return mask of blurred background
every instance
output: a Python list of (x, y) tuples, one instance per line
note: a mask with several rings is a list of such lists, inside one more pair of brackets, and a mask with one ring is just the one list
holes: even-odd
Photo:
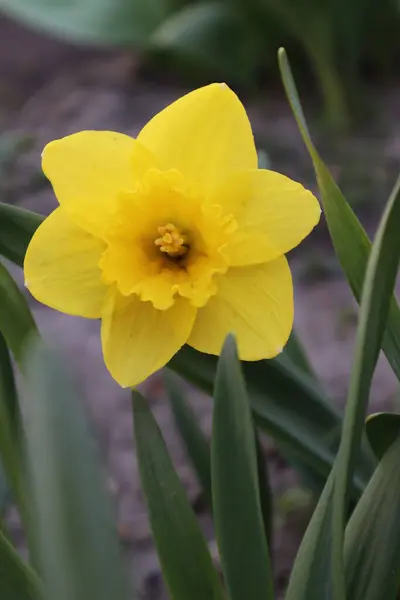
[[(286, 46), (314, 139), (351, 205), (371, 235), (398, 173), (400, 161), (400, 35), (400, 6), (396, 0), (221, 0), (0, 0), (0, 200), (47, 214), (55, 207), (55, 199), (40, 167), (40, 153), (48, 141), (82, 129), (111, 129), (135, 135), (151, 116), (189, 89), (217, 80), (228, 82), (241, 97), (252, 121), (261, 165), (282, 172), (315, 190), (313, 171), (282, 90), (275, 56), (279, 46)], [(43, 334), (58, 343), (83, 391), (100, 445), (110, 491), (113, 495), (120, 536), (130, 565), (135, 565), (137, 583), (144, 599), (155, 600), (165, 597), (139, 486), (132, 436), (130, 397), (113, 382), (102, 364), (98, 323), (64, 316), (39, 305), (28, 298)], [(295, 280), (296, 328), (317, 374), (333, 398), (342, 405), (346, 394), (357, 315), (355, 305), (333, 254), (323, 221), (307, 242), (289, 257)], [(274, 559), (278, 590), (284, 590), (298, 543), (314, 504), (313, 494), (268, 439), (264, 443), (276, 508)], [(203, 499), (173, 425), (160, 377), (156, 376), (144, 385), (192, 502), (214, 551), (213, 533)], [(398, 389), (387, 365), (382, 358), (376, 374), (371, 402), (373, 411), (398, 405)], [(189, 397), (205, 431), (210, 431), (211, 408), (209, 399), (188, 388)], [(17, 516), (11, 507), (7, 513), (14, 534), (24, 549)], [(22, 272), (10, 265), (17, 281), (23, 289)]]

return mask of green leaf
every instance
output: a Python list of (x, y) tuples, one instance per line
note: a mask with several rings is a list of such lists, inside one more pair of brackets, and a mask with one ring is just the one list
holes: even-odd
[(23, 561), (16, 550), (0, 529), (0, 594), (1, 600), (41, 600), (42, 596), (41, 587), (41, 583), (35, 572)]
[(293, 330), (285, 347), (283, 352), (279, 358), (282, 359), (282, 358), (286, 359), (287, 358), (292, 361), (292, 363), (307, 374), (315, 378), (315, 374), (304, 348), (294, 330)]
[(207, 546), (185, 492), (173, 466), (160, 431), (147, 402), (140, 394), (134, 391), (133, 396), (134, 428), (138, 463), (141, 481), (148, 508), (150, 521), (163, 575), (171, 597), (175, 600), (224, 600), (224, 595), (218, 575), (212, 563)]
[(177, 3), (165, 0), (86, 0), (82, 2), (71, 2), (71, 0), (13, 0), (0, 0), (0, 9), (7, 15), (27, 25), (39, 30), (48, 31), (57, 36), (74, 41), (98, 45), (102, 44), (123, 45), (137, 43), (141, 44), (145, 43), (147, 36), (167, 15)]
[(259, 486), (260, 502), (265, 534), (269, 547), (273, 548), (273, 497), (268, 470), (268, 463), (264, 454), (259, 433), (255, 428), (255, 434), (257, 458), (257, 473)]
[(24, 258), (28, 244), (34, 232), (43, 220), (43, 217), (33, 212), (3, 203), (0, 203), (0, 254), (21, 267), (23, 266)]
[(128, 600), (132, 598), (121, 556), (111, 503), (107, 493), (98, 455), (85, 417), (83, 404), (65, 372), (62, 360), (53, 351), (36, 342), (27, 355), (25, 372), (27, 396), (23, 413), (27, 455), (35, 511), (36, 539), (43, 579), (46, 583), (45, 598), (51, 600)]
[(369, 442), (374, 452), (378, 459), (382, 459), (385, 453), (388, 449), (397, 439), (400, 433), (400, 415), (392, 413), (377, 413), (369, 416), (366, 422), (366, 431)]
[[(286, 365), (275, 359), (242, 364), (251, 405), (257, 426), (266, 432), (300, 459), (326, 478), (329, 474), (334, 462), (341, 425), (341, 416), (334, 404), (329, 402), (314, 380), (292, 365)], [(200, 353), (188, 346), (184, 346), (167, 365), (189, 381), (211, 395), (217, 364), (217, 357)], [(354, 490), (362, 491), (374, 468), (374, 464), (366, 454), (362, 453), (361, 460), (354, 481)]]
[(195, 415), (184, 395), (179, 380), (172, 372), (165, 371), (165, 380), (168, 396), (175, 422), (195, 471), (203, 492), (208, 503), (209, 509), (212, 510), (211, 475), (210, 452), (210, 445), (199, 425)]
[[(343, 270), (357, 302), (360, 302), (365, 273), (368, 259), (371, 248), (371, 243), (365, 231), (317, 152), (311, 139), (285, 51), (282, 47), (278, 54), (279, 64), (284, 87), (295, 118), (304, 142), (312, 159), (318, 183), (325, 216), (335, 250)], [(400, 310), (394, 295), (391, 302), (386, 331), (382, 347), (391, 366), (400, 381)]]
[[(279, 54), (280, 68), (286, 91), (303, 138), (313, 160), (330, 233), (337, 253), (357, 300), (360, 299), (366, 267), (370, 251), (370, 243), (364, 231), (316, 151), (311, 141), (298, 96), (284, 50), (282, 48)], [(330, 597), (332, 580), (337, 598), (344, 598), (344, 581), (341, 560), (341, 541), (343, 514), (337, 515), (332, 524), (333, 510), (332, 501), (333, 497), (334, 477), (330, 476), (317, 509), (312, 519), (300, 548), (290, 582), (288, 598), (292, 600)], [(372, 348), (365, 366), (367, 376), (375, 364), (381, 329), (384, 322), (387, 298), (382, 296), (383, 320), (378, 317), (371, 335)], [(386, 345), (387, 356), (395, 370), (398, 358), (396, 336), (397, 320), (396, 315), (389, 323), (392, 333), (386, 336)], [(361, 434), (358, 430), (359, 439), (351, 442), (350, 460), (344, 474), (346, 480), (352, 469), (354, 447), (360, 443)], [(390, 261), (389, 271), (384, 270), (383, 279), (386, 295), (392, 275), (393, 261)], [(334, 553), (331, 553), (330, 535), (332, 528), (336, 537)], [(339, 487), (336, 492), (337, 503), (346, 502)], [(391, 299), (391, 316), (398, 313), (397, 304)], [(333, 578), (330, 571), (331, 559), (335, 570)], [(362, 392), (363, 393), (369, 388), (368, 378)], [(302, 595), (295, 592), (301, 588)], [(377, 250), (378, 256), (381, 250)]]
[[(362, 439), (371, 383), (381, 345), (399, 265), (400, 253), (400, 237), (399, 233), (400, 211), (400, 177), (386, 207), (378, 228), (367, 267), (361, 301), (359, 319), (355, 344), (355, 350), (342, 433), (342, 437), (335, 469), (335, 483), (332, 530), (333, 555), (335, 571), (333, 575), (334, 597), (340, 600), (344, 595), (343, 557), (342, 553), (349, 485), (357, 455)], [(338, 580), (342, 575), (342, 581)]]
[(344, 551), (347, 597), (352, 600), (393, 600), (397, 597), (400, 560), (400, 471), (399, 466), (400, 444), (400, 436), (389, 446), (354, 511), (346, 528)]
[(284, 600), (331, 600), (331, 580), (330, 576), (331, 564), (332, 501), (333, 495), (333, 475), (331, 474), (327, 481), (318, 503), (303, 538), (293, 566), (286, 594)]
[(176, 58), (199, 68), (239, 84), (251, 85), (253, 81), (255, 68), (260, 61), (260, 52), (254, 35), (250, 35), (243, 21), (243, 13), (237, 13), (231, 4), (222, 2), (203, 2), (195, 4), (188, 4), (165, 20), (150, 38), (150, 42), (155, 49), (170, 53)]
[(17, 362), (21, 365), (25, 347), (28, 339), (37, 332), (35, 323), (26, 301), (8, 271), (2, 263), (0, 263), (0, 331), (13, 354)]
[(3, 336), (0, 333), (0, 453), (2, 468), (1, 478), (5, 478), (12, 491), (12, 496), (18, 507), (23, 523), (25, 531), (29, 536), (30, 527), (29, 510), (29, 496), (26, 485), (26, 468), (23, 453), (21, 434), (21, 418), (18, 398), (10, 356)]
[(212, 487), (215, 527), (225, 581), (228, 589), (230, 600), (243, 600), (243, 598), (254, 598), (273, 599), (274, 595), (272, 574), (261, 506), (257, 467), (257, 456), (253, 420), (238, 357), (234, 337), (227, 336), (218, 366), (215, 385), (211, 457)]

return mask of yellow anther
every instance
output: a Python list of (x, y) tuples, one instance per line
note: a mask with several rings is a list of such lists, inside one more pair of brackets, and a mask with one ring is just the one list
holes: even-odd
[(155, 245), (158, 246), (161, 252), (165, 253), (172, 258), (177, 258), (186, 255), (189, 249), (187, 236), (178, 228), (173, 223), (168, 223), (167, 225), (159, 226), (157, 230), (160, 235), (160, 237), (155, 240)]

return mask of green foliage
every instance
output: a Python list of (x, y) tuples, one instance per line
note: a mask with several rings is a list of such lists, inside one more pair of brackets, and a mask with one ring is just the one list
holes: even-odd
[(257, 456), (253, 420), (239, 363), (235, 341), (232, 337), (228, 337), (224, 345), (218, 367), (215, 382), (212, 443), (211, 452), (212, 487), (216, 534), (221, 557), (222, 566), (229, 597), (233, 600), (240, 600), (244, 598), (262, 598), (272, 600), (274, 596), (273, 581), (261, 507), (257, 467)]
[(207, 546), (186, 495), (173, 466), (160, 431), (146, 400), (138, 392), (133, 392), (134, 429), (140, 475), (143, 489), (146, 496), (151, 526), (165, 580), (172, 598), (179, 600), (190, 598), (197, 600), (223, 600), (224, 594), (216, 571), (213, 566)]

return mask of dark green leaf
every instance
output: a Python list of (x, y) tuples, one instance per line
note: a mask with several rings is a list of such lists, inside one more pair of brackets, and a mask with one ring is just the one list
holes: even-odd
[(173, 414), (178, 430), (186, 448), (189, 457), (195, 470), (198, 479), (208, 503), (209, 509), (212, 510), (211, 476), (210, 453), (210, 445), (199, 425), (195, 415), (185, 397), (179, 380), (173, 373), (166, 371), (165, 376), (166, 387)]
[(185, 492), (173, 466), (159, 428), (152, 414), (147, 401), (138, 392), (133, 393), (134, 428), (139, 469), (144, 494), (146, 498), (152, 530), (165, 581), (172, 599), (177, 600), (224, 600), (224, 596), (217, 572), (213, 566), (207, 546)]
[(0, 529), (0, 594), (1, 600), (40, 600), (42, 597), (40, 580), (35, 573), (21, 558), (16, 550)]
[[(361, 443), (371, 384), (382, 341), (398, 269), (400, 254), (400, 237), (399, 233), (400, 211), (400, 178), (399, 178), (380, 222), (367, 266), (360, 307), (359, 324), (357, 330), (354, 359), (352, 367), (341, 441), (335, 471), (335, 483), (332, 530), (334, 567), (333, 582), (335, 589), (343, 572), (343, 558), (342, 554), (349, 485), (358, 451)], [(341, 599), (344, 595), (344, 575), (334, 598)]]
[(16, 264), (22, 267), (26, 250), (33, 233), (43, 220), (43, 217), (33, 212), (17, 207), (2, 203), (0, 203), (0, 254)]
[(272, 490), (270, 484), (267, 459), (264, 453), (259, 434), (255, 428), (255, 434), (257, 457), (257, 470), (259, 486), (260, 501), (266, 539), (269, 547), (273, 548), (273, 499)]
[(285, 600), (331, 600), (331, 581), (330, 577), (331, 559), (332, 506), (333, 490), (333, 476), (331, 475), (328, 479), (301, 543), (291, 574)]
[[(271, 435), (278, 443), (282, 444), (300, 459), (326, 478), (329, 474), (334, 462), (341, 425), (341, 415), (334, 405), (328, 401), (314, 380), (292, 365), (281, 364), (278, 360), (266, 360), (250, 363), (243, 363), (242, 368), (246, 380), (251, 406), (258, 426)], [(217, 362), (216, 357), (200, 353), (185, 345), (170, 362), (168, 366), (185, 378), (208, 393), (212, 394)], [(373, 470), (374, 466), (369, 457), (364, 454), (354, 480), (354, 490), (362, 491)]]
[(61, 359), (52, 351), (37, 343), (32, 345), (26, 359), (26, 400), (23, 414), (27, 448), (27, 456), (35, 510), (36, 540), (43, 578), (46, 583), (45, 600), (132, 600), (121, 556), (111, 503), (106, 491), (104, 478), (99, 465), (99, 458), (85, 418), (83, 404), (67, 376)]
[(369, 442), (374, 452), (378, 459), (382, 459), (385, 453), (388, 449), (397, 439), (400, 433), (400, 415), (391, 413), (378, 413), (369, 416), (366, 422), (366, 431)]
[(307, 374), (315, 378), (315, 374), (304, 349), (294, 329), (293, 330), (286, 345), (282, 354), (279, 358), (286, 358), (290, 359), (295, 366), (302, 370)]
[(21, 436), (21, 418), (19, 404), (9, 352), (2, 335), (0, 333), (0, 454), (2, 469), (1, 477), (11, 489), (13, 498), (17, 505), (26, 531), (29, 535), (29, 510), (28, 505), (29, 497), (26, 486), (26, 473)]
[[(278, 55), (281, 74), (288, 99), (304, 142), (312, 159), (321, 195), (321, 199), (325, 216), (335, 250), (343, 270), (357, 302), (360, 302), (365, 273), (371, 247), (371, 243), (365, 231), (315, 149), (309, 133), (302, 109), (285, 51), (281, 48)], [(400, 380), (400, 311), (396, 299), (392, 297), (386, 331), (382, 347), (398, 379)]]
[(26, 343), (31, 336), (37, 332), (36, 327), (31, 313), (25, 300), (18, 287), (5, 267), (1, 262), (0, 265), (0, 331), (18, 363), (21, 364)]
[(394, 443), (388, 448), (353, 513), (346, 529), (344, 551), (347, 597), (351, 600), (393, 600), (397, 597), (400, 560), (400, 471), (399, 467), (400, 445), (400, 439), (398, 436)]
[(238, 357), (234, 338), (229, 336), (225, 342), (218, 366), (215, 387), (211, 455), (212, 489), (215, 527), (225, 581), (228, 589), (230, 600), (243, 600), (243, 598), (254, 598), (273, 599), (274, 595), (272, 574), (261, 506), (257, 467), (257, 456), (253, 420)]

